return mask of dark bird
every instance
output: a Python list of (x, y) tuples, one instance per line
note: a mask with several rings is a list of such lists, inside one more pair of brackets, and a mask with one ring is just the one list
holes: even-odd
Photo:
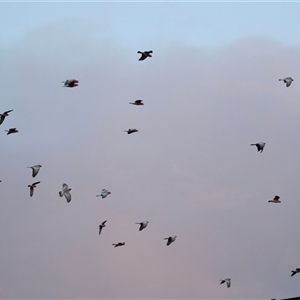
[(289, 87), (291, 84), (293, 80), (291, 77), (287, 77), (283, 79), (279, 79), (279, 81), (284, 81), (284, 82), (286, 85), (286, 87)]
[(149, 222), (150, 221), (145, 221), (143, 222), (137, 223), (135, 224), (140, 224), (139, 231), (141, 231), (146, 228)]
[(142, 55), (141, 56), (139, 59), (139, 61), (145, 60), (147, 57), (152, 57), (151, 53), (153, 53), (153, 51), (151, 50), (149, 51), (142, 51), (144, 52), (140, 51), (136, 52)]
[(280, 196), (276, 195), (273, 200), (269, 200), (268, 202), (277, 203), (281, 203), (280, 198)]
[(119, 242), (116, 244), (111, 244), (115, 247), (114, 248), (121, 246), (124, 246), (125, 244), (125, 242)]
[(5, 130), (7, 133), (7, 135), (14, 133), (17, 133), (19, 131), (15, 128), (10, 128), (9, 130)]
[(132, 102), (128, 104), (130, 104), (140, 106), (140, 105), (144, 105), (143, 101), (142, 103), (143, 100), (134, 100), (136, 101), (132, 103)]
[(27, 167), (30, 168), (32, 169), (32, 177), (35, 177), (38, 173), (40, 169), (42, 166), (43, 165), (35, 165), (31, 167)]
[(103, 227), (106, 227), (105, 223), (107, 222), (107, 220), (103, 222), (99, 225), (99, 235), (100, 235)]
[(231, 279), (229, 278), (227, 278), (223, 280), (219, 280), (221, 281), (220, 284), (222, 284), (226, 282), (228, 289), (231, 285)]
[(6, 111), (2, 114), (0, 114), (0, 125), (4, 122), (5, 118), (5, 117), (9, 116), (9, 113), (14, 110), (8, 110), (10, 111)]
[(300, 273), (300, 268), (295, 268), (297, 269), (290, 271), (292, 272), (291, 276), (293, 276), (298, 273)]
[(78, 86), (79, 81), (75, 79), (67, 79), (66, 81), (62, 81), (63, 84), (64, 82), (64, 86), (62, 87), (70, 87), (70, 88)]
[(167, 240), (167, 244), (166, 245), (168, 246), (175, 241), (175, 240), (177, 236), (171, 236), (167, 238), (164, 238), (164, 240)]
[(30, 188), (30, 197), (32, 197), (34, 192), (34, 188), (36, 188), (36, 185), (40, 183), (40, 181), (38, 182), (36, 182), (30, 185), (27, 186)]
[(262, 152), (263, 152), (264, 146), (265, 148), (266, 143), (262, 142), (254, 144), (251, 144), (251, 146), (256, 146), (257, 147), (257, 151)]
[(129, 134), (136, 132), (138, 132), (138, 130), (136, 129), (127, 129), (129, 130), (124, 130), (124, 132), (127, 132)]

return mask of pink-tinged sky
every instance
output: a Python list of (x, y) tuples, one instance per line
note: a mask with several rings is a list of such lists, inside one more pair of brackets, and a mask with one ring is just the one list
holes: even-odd
[[(300, 241), (299, 237), (300, 69), (299, 3), (97, 3), (0, 3), (0, 68), (1, 112), (14, 109), (0, 127), (0, 242), (0, 298), (5, 299), (256, 299), (286, 298), (300, 295), (300, 275), (290, 276), (292, 270), (300, 267)], [(64, 182), (71, 187), (72, 201), (68, 203), (57, 194)], [(79, 79), (79, 86), (73, 89), (63, 88), (61, 82), (69, 77)], [(138, 50), (153, 50), (153, 57), (139, 62)], [(27, 166), (42, 164), (41, 172), (33, 179)], [(292, 76), (295, 82), (288, 88), (277, 79)], [(31, 199), (27, 185), (41, 180)], [(105, 200), (95, 196), (104, 188), (112, 192)], [(167, 248), (164, 238), (177, 234), (177, 240)], [(250, 143), (267, 142), (262, 154)], [(148, 228), (140, 232), (136, 223), (148, 220)], [(128, 103), (143, 98), (145, 105), (138, 108)], [(17, 126), (19, 133), (7, 136), (4, 130)], [(232, 278), (232, 285), (229, 289), (218, 280)], [(281, 196), (282, 204), (267, 203), (276, 195)], [(100, 237), (97, 228), (103, 220), (108, 220)], [(123, 130), (136, 127), (140, 132), (128, 135)], [(112, 243), (125, 242), (125, 247), (113, 248)]]

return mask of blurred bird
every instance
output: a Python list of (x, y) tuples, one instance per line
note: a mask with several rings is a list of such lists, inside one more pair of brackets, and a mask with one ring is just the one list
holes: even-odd
[(135, 224), (140, 224), (139, 231), (141, 231), (146, 228), (149, 222), (150, 221), (145, 221), (143, 222), (137, 223)]
[(126, 245), (125, 244), (125, 242), (119, 242), (116, 244), (111, 244), (114, 245), (114, 248), (117, 247)]
[(106, 227), (105, 223), (107, 222), (107, 220), (103, 222), (99, 225), (99, 235), (100, 235), (103, 227)]
[(38, 173), (40, 169), (42, 166), (43, 165), (35, 165), (31, 167), (27, 167), (30, 168), (32, 169), (32, 177), (35, 177)]
[(71, 201), (71, 193), (70, 195), (71, 187), (70, 189), (66, 183), (65, 182), (62, 186), (62, 191), (59, 191), (59, 195), (60, 197), (65, 196), (66, 199), (68, 203)]
[(284, 82), (286, 85), (286, 87), (289, 87), (291, 84), (293, 80), (291, 77), (287, 77), (283, 79), (279, 79), (279, 81), (284, 81)]
[(127, 129), (129, 130), (124, 130), (124, 132), (127, 132), (129, 134), (136, 132), (138, 132), (138, 130), (136, 129)]
[(38, 182), (36, 182), (30, 185), (27, 186), (30, 188), (30, 197), (32, 197), (34, 192), (34, 188), (36, 188), (36, 185), (40, 183), (40, 181)]
[(298, 273), (300, 273), (300, 268), (296, 268), (295, 270), (291, 271), (292, 272), (291, 276), (293, 276)]
[(4, 122), (5, 118), (5, 117), (9, 116), (9, 113), (14, 110), (9, 110), (7, 111), (6, 111), (2, 114), (0, 114), (0, 125)]
[(19, 131), (15, 128), (10, 128), (9, 130), (5, 130), (7, 133), (7, 135), (14, 133), (17, 133)]
[(66, 81), (62, 81), (63, 84), (64, 82), (64, 86), (62, 87), (74, 87), (78, 86), (78, 83), (79, 81), (75, 79), (67, 79)]
[(142, 103), (143, 100), (134, 100), (136, 101), (132, 103), (132, 102), (128, 104), (130, 104), (140, 106), (140, 105), (144, 105), (143, 101)]
[(106, 197), (110, 194), (112, 193), (106, 189), (102, 189), (102, 191), (100, 195), (96, 195), (96, 197), (102, 196), (100, 197), (104, 198)]
[(231, 279), (229, 278), (227, 278), (223, 280), (219, 280), (221, 281), (220, 284), (222, 284), (226, 282), (228, 289), (231, 285)]
[(280, 197), (277, 195), (276, 195), (273, 200), (269, 200), (268, 202), (277, 203), (281, 203), (280, 199), (279, 201)]
[(262, 152), (263, 152), (264, 146), (265, 148), (266, 143), (262, 142), (254, 144), (251, 144), (251, 146), (256, 146), (257, 147), (257, 151)]
[(149, 51), (142, 51), (144, 52), (140, 51), (136, 52), (142, 55), (141, 56), (139, 59), (139, 61), (145, 60), (147, 57), (152, 57), (151, 53), (153, 53), (153, 51), (151, 50)]
[(167, 238), (164, 238), (164, 240), (167, 240), (167, 244), (166, 245), (168, 246), (175, 241), (175, 240), (177, 236), (171, 236)]

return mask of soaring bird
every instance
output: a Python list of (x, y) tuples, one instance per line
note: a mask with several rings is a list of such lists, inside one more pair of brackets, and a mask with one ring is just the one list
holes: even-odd
[(177, 236), (171, 236), (163, 239), (166, 240), (167, 240), (167, 244), (166, 245), (168, 246), (175, 241), (175, 240)]
[(125, 244), (125, 242), (119, 242), (116, 244), (111, 244), (115, 247), (114, 248), (121, 246), (124, 246)]
[(32, 177), (35, 177), (38, 173), (40, 169), (42, 166), (43, 165), (35, 165), (31, 167), (27, 167), (30, 168), (32, 169)]
[(136, 132), (138, 132), (138, 130), (136, 129), (127, 129), (129, 130), (124, 130), (124, 132), (127, 132), (129, 134)]
[(140, 106), (140, 105), (144, 105), (143, 101), (142, 103), (143, 100), (135, 100), (135, 102), (130, 102), (129, 104)]
[(291, 77), (287, 77), (283, 79), (279, 79), (279, 81), (285, 81), (283, 82), (287, 85), (285, 86), (288, 87), (292, 84), (293, 79)]
[(226, 282), (228, 289), (231, 285), (231, 279), (229, 278), (227, 278), (223, 280), (219, 280), (221, 281), (220, 284), (222, 284)]
[(257, 151), (262, 152), (263, 152), (264, 146), (265, 148), (266, 143), (262, 142), (254, 144), (251, 144), (251, 146), (256, 146), (257, 147)]
[(62, 81), (63, 84), (64, 82), (64, 86), (62, 87), (72, 87), (70, 88), (78, 86), (79, 81), (75, 79), (67, 79), (66, 81)]
[(5, 130), (7, 133), (7, 135), (14, 133), (17, 133), (19, 131), (15, 128), (10, 128), (9, 130)]
[(297, 269), (290, 271), (292, 272), (291, 276), (293, 276), (298, 273), (300, 273), (300, 268), (295, 268)]
[(140, 224), (139, 231), (141, 231), (146, 228), (149, 222), (150, 221), (145, 221), (143, 222), (137, 223), (135, 224)]
[(9, 110), (7, 111), (6, 111), (2, 114), (0, 114), (0, 126), (2, 124), (5, 118), (5, 117), (9, 116), (9, 113), (14, 110)]
[(70, 195), (71, 187), (70, 189), (66, 183), (63, 183), (62, 187), (62, 191), (59, 191), (59, 195), (60, 197), (65, 196), (66, 199), (68, 203), (71, 201), (71, 193)]
[(100, 195), (96, 195), (96, 197), (102, 196), (100, 197), (104, 198), (106, 197), (110, 194), (112, 193), (106, 189), (102, 189), (102, 191)]
[(100, 224), (99, 227), (99, 235), (100, 235), (103, 227), (106, 227), (105, 223), (108, 221), (106, 220)]
[(139, 59), (139, 61), (145, 60), (147, 57), (152, 57), (151, 53), (153, 53), (153, 51), (151, 50), (149, 51), (142, 51), (144, 52), (140, 51), (136, 52), (142, 55), (141, 56)]
[(32, 197), (34, 192), (34, 188), (36, 188), (36, 185), (40, 183), (40, 181), (38, 182), (36, 182), (30, 185), (27, 186), (30, 188), (30, 197)]
[(281, 203), (280, 198), (280, 196), (276, 195), (273, 200), (269, 200), (268, 202), (277, 203)]

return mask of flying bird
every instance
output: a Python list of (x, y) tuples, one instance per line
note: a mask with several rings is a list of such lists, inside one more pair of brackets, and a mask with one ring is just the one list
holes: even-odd
[(14, 110), (9, 110), (7, 111), (6, 111), (2, 114), (0, 114), (0, 125), (4, 122), (5, 118), (5, 117), (9, 116), (9, 113)]
[(177, 236), (171, 236), (163, 239), (166, 240), (167, 240), (167, 244), (166, 245), (168, 246), (175, 241), (175, 240)]
[(103, 227), (106, 227), (105, 223), (107, 222), (107, 220), (103, 222), (99, 225), (99, 235), (100, 235)]
[(222, 284), (226, 282), (228, 289), (231, 285), (231, 279), (229, 278), (227, 278), (223, 280), (219, 280), (221, 281), (220, 284)]
[(36, 182), (30, 185), (27, 186), (30, 188), (30, 197), (32, 197), (34, 192), (34, 188), (36, 188), (36, 185), (40, 183), (40, 181), (38, 182)]
[(67, 79), (66, 81), (62, 81), (63, 84), (64, 82), (64, 86), (62, 87), (70, 87), (70, 88), (78, 86), (79, 81), (75, 79)]
[(62, 186), (62, 191), (59, 191), (59, 195), (60, 197), (65, 196), (66, 199), (68, 203), (71, 201), (71, 193), (70, 195), (71, 187), (70, 189), (66, 183), (65, 182)]
[(137, 223), (135, 224), (140, 224), (139, 231), (141, 231), (146, 228), (149, 222), (150, 221), (145, 221), (143, 222)]
[(124, 130), (124, 132), (127, 132), (129, 134), (136, 132), (138, 132), (138, 130), (136, 129), (127, 129), (129, 130)]
[(262, 152), (263, 152), (264, 146), (265, 148), (266, 143), (262, 142), (254, 144), (251, 144), (251, 146), (256, 146), (257, 147), (257, 151)]
[(129, 104), (140, 106), (140, 105), (144, 105), (143, 101), (142, 103), (143, 100), (135, 100), (135, 102), (130, 102)]
[(7, 133), (7, 135), (14, 133), (17, 133), (19, 131), (15, 128), (10, 128), (9, 130), (5, 130)]
[(116, 244), (111, 244), (115, 247), (114, 248), (121, 246), (124, 246), (125, 244), (125, 242), (119, 242)]
[(276, 195), (273, 200), (269, 200), (268, 202), (277, 203), (281, 203), (280, 198), (280, 196)]
[(102, 189), (102, 191), (100, 195), (96, 195), (96, 197), (102, 196), (100, 197), (104, 198), (106, 197), (110, 194), (112, 193), (106, 189)]
[(291, 77), (287, 77), (283, 79), (279, 79), (279, 81), (285, 81), (283, 82), (287, 85), (285, 86), (288, 87), (292, 84), (293, 79)]
[(136, 52), (142, 55), (141, 56), (139, 59), (139, 61), (145, 60), (147, 57), (152, 57), (151, 53), (153, 53), (153, 51), (151, 50), (149, 51), (142, 51), (144, 52), (140, 51)]
[(27, 167), (30, 168), (32, 169), (32, 177), (35, 177), (38, 173), (40, 169), (42, 166), (43, 165), (35, 165), (31, 167)]
[(290, 271), (292, 272), (291, 276), (293, 276), (298, 273), (300, 273), (300, 268), (295, 268), (297, 269)]

